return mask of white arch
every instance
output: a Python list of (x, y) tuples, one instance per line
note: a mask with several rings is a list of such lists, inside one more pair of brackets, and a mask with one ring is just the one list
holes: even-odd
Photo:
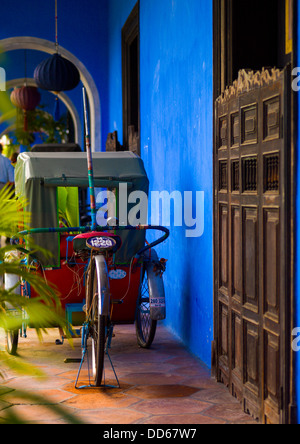
[[(72, 62), (78, 69), (80, 73), (82, 82), (86, 90), (90, 107), (90, 121), (91, 143), (92, 151), (96, 151), (96, 147), (101, 150), (101, 114), (100, 99), (97, 87), (92, 77), (82, 62), (71, 53), (64, 48), (60, 46), (59, 51), (61, 55)], [(6, 39), (0, 40), (0, 47), (3, 52), (7, 52), (15, 50), (26, 49), (41, 51), (52, 55), (55, 51), (55, 46), (53, 42), (35, 37), (13, 37)]]
[[(80, 119), (76, 107), (70, 99), (64, 92), (59, 93), (59, 97), (65, 105), (69, 111), (73, 120), (74, 124), (75, 138), (75, 142), (81, 145), (82, 139), (82, 128)], [(16, 87), (21, 87), (24, 83), (24, 79), (14, 79), (6, 82), (6, 90)], [(26, 79), (28, 86), (36, 86), (36, 83), (34, 79)], [(53, 95), (55, 93), (51, 92)]]

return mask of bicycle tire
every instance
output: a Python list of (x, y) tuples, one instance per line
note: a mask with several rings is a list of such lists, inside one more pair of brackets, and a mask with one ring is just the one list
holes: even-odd
[(13, 331), (7, 331), (6, 334), (6, 349), (9, 354), (13, 356), (16, 356), (17, 354), (18, 345), (19, 335), (19, 331), (17, 330)]
[(138, 345), (142, 348), (146, 349), (150, 348), (154, 340), (156, 332), (157, 326), (157, 321), (152, 320), (150, 317), (150, 297), (148, 279), (148, 273), (144, 269), (142, 282), (140, 286), (138, 299), (137, 302), (136, 318), (135, 323), (137, 339)]
[(104, 371), (105, 350), (106, 344), (106, 328), (107, 320), (105, 316), (99, 316), (97, 330), (97, 339), (94, 337), (92, 337), (92, 362), (94, 382), (95, 387), (101, 387), (103, 379)]
[[(99, 311), (100, 302), (101, 298), (99, 297), (98, 284), (98, 273), (94, 258), (93, 258), (87, 278), (87, 319), (90, 324), (90, 335), (92, 339), (92, 368), (95, 387), (100, 387), (103, 381), (104, 369), (105, 353), (107, 334), (109, 323), (109, 317), (105, 315), (101, 315)], [(109, 281), (105, 259), (103, 258), (104, 262), (100, 269), (100, 281), (102, 285), (102, 291), (109, 291)]]

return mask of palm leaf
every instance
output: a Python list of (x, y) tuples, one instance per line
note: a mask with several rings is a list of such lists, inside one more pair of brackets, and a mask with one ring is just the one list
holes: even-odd
[(17, 234), (19, 230), (18, 226), (21, 220), (26, 228), (30, 220), (30, 213), (23, 210), (26, 206), (27, 201), (23, 198), (18, 199), (14, 198), (14, 189), (10, 186), (5, 186), (0, 192), (0, 235), (8, 237), (11, 237)]
[[(24, 281), (33, 288), (39, 297), (31, 299), (25, 298), (16, 293), (19, 283), (13, 288), (7, 290), (0, 285), (0, 328), (9, 331), (19, 330), (24, 322), (24, 315), (30, 327), (35, 329), (39, 339), (42, 340), (42, 336), (47, 333), (46, 329), (55, 326), (63, 329), (71, 344), (70, 338), (71, 334), (69, 326), (62, 311), (58, 291), (54, 286), (48, 284), (38, 272), (36, 263), (33, 259), (34, 253), (39, 251), (48, 254), (29, 239), (26, 243), (26, 248), (22, 245), (8, 245), (0, 249), (0, 276), (8, 274), (17, 276), (19, 281)], [(22, 220), (22, 229), (27, 229), (30, 221), (30, 214), (24, 210), (28, 203), (23, 199), (16, 199), (11, 188), (7, 187), (0, 191), (0, 235), (12, 238), (18, 238), (19, 224)], [(17, 373), (42, 377), (43, 373), (39, 370), (18, 357), (12, 357), (2, 350), (0, 354), (0, 378), (5, 378), (5, 367)], [(1, 418), (0, 422), (9, 424), (24, 423), (21, 417), (17, 416), (12, 409), (7, 409), (6, 416)], [(78, 420), (59, 406), (48, 404), (50, 408), (69, 422), (78, 424)], [(19, 393), (17, 395), (36, 402), (48, 403), (44, 399), (29, 393)], [(4, 399), (0, 392), (0, 401)]]

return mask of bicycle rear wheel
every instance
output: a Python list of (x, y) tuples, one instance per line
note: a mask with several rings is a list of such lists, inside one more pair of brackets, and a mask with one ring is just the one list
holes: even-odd
[(157, 321), (152, 320), (150, 316), (150, 295), (149, 290), (148, 275), (147, 270), (144, 270), (143, 273), (144, 274), (142, 283), (140, 286), (139, 295), (137, 303), (136, 321), (135, 321), (137, 340), (139, 346), (143, 348), (150, 348), (153, 342), (156, 332), (157, 325)]
[[(97, 259), (93, 258), (87, 278), (87, 318), (90, 325), (90, 334), (92, 341), (92, 367), (94, 382), (94, 384), (97, 388), (101, 386), (103, 379), (104, 371), (105, 351), (109, 325), (110, 320), (108, 315), (103, 313), (103, 300), (109, 300), (109, 284), (108, 273), (105, 258), (101, 256), (97, 256)], [(95, 264), (97, 260), (99, 264)]]

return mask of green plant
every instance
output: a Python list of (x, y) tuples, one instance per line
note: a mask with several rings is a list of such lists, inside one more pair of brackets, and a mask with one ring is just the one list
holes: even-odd
[(44, 111), (43, 106), (41, 106), (33, 111), (28, 111), (27, 116), (28, 128), (26, 132), (24, 129), (24, 111), (20, 109), (17, 109), (16, 127), (15, 136), (18, 143), (28, 147), (34, 143), (35, 137), (35, 133), (39, 133), (40, 136), (44, 143), (62, 143), (67, 141), (67, 116), (65, 115), (61, 116), (59, 120), (56, 122), (52, 115)]
[[(22, 245), (7, 245), (4, 247), (0, 248), (0, 276), (7, 274), (13, 274), (26, 281), (35, 289), (39, 297), (34, 299), (27, 299), (15, 293), (16, 287), (9, 290), (0, 285), (0, 328), (6, 331), (14, 331), (21, 328), (23, 320), (24, 309), (31, 327), (35, 329), (40, 340), (48, 327), (59, 326), (68, 334), (68, 326), (60, 308), (60, 303), (58, 294), (56, 289), (46, 284), (42, 278), (33, 272), (30, 267), (23, 265), (22, 260), (27, 252)], [(0, 236), (6, 236), (11, 238), (17, 235), (20, 216), (20, 211), (22, 211), (22, 218), (25, 228), (29, 221), (30, 215), (22, 209), (25, 207), (26, 202), (15, 198), (13, 192), (10, 188), (5, 188), (0, 193)], [(44, 375), (41, 371), (23, 361), (19, 357), (11, 356), (4, 352), (0, 352), (0, 379), (3, 378), (3, 369), (8, 368), (17, 373), (39, 376)], [(7, 417), (4, 417), (3, 422), (10, 423), (22, 423), (22, 419), (13, 415), (8, 410)], [(56, 405), (49, 403), (48, 407), (57, 412), (62, 413), (63, 409)], [(65, 412), (65, 419), (70, 422), (77, 422), (79, 421)], [(26, 396), (30, 399), (39, 399), (36, 395), (23, 393), (21, 396)], [(30, 242), (30, 252), (40, 249), (31, 243)], [(0, 389), (0, 411), (2, 394)]]

